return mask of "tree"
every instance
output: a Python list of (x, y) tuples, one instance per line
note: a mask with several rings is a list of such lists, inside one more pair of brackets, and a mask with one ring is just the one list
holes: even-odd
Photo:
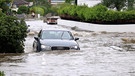
[(33, 0), (25, 0), (28, 2), (33, 2)]
[(9, 16), (2, 14), (4, 15), (0, 15), (0, 41), (1, 39), (0, 44), (0, 53), (23, 53), (24, 51), (24, 45), (25, 37), (27, 36), (26, 32), (27, 34), (27, 28), (26, 24), (24, 20), (19, 20), (15, 17), (11, 16)]
[(20, 6), (18, 10), (18, 14), (22, 14), (23, 13), (28, 14), (29, 10), (30, 9), (26, 6)]
[(65, 3), (70, 3), (71, 5), (71, 0), (65, 0)]
[(128, 5), (127, 3), (128, 10), (133, 10), (134, 8), (134, 6), (135, 0), (127, 0)]
[(103, 5), (104, 5), (110, 8), (114, 9), (115, 8), (119, 11), (125, 6), (126, 0), (102, 0)]
[(0, 7), (2, 10), (2, 12), (7, 13), (7, 12), (9, 9), (10, 4), (11, 0), (0, 0)]
[(45, 12), (43, 8), (39, 6), (34, 6), (30, 8), (30, 11), (35, 13), (38, 14), (42, 15), (43, 16)]
[(34, 6), (43, 6), (47, 8), (50, 8), (51, 6), (51, 4), (46, 0), (34, 0), (33, 3), (34, 1)]
[(114, 9), (115, 7), (118, 11), (122, 11), (120, 10), (124, 7), (128, 7), (128, 9), (132, 9), (134, 5), (133, 5), (135, 1), (135, 0), (102, 0), (103, 5), (104, 5), (110, 8)]
[[(49, 11), (50, 13), (51, 5), (48, 1), (49, 0), (33, 0), (34, 4), (33, 6), (42, 7), (40, 8), (44, 9), (44, 14), (47, 14)], [(39, 11), (38, 9), (37, 11)]]

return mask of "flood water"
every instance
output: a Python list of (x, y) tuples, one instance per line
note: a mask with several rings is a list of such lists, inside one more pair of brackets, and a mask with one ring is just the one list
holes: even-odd
[[(42, 21), (27, 21), (27, 24), (31, 25), (30, 26), (31, 32), (27, 37), (25, 43), (25, 53), (23, 54), (0, 54), (0, 71), (4, 71), (5, 75), (8, 76), (135, 76), (135, 51), (133, 47), (132, 50), (125, 48), (126, 46), (121, 39), (122, 38), (133, 38), (135, 37), (135, 33), (129, 32), (131, 33), (123, 32), (125, 33), (111, 32), (95, 32), (79, 31), (75, 31), (65, 27), (58, 25), (48, 25)], [(81, 39), (78, 42), (80, 46), (81, 50), (77, 51), (76, 50), (72, 50), (58, 51), (60, 50), (54, 51), (49, 51), (39, 52), (37, 53), (32, 50), (32, 45), (34, 38), (39, 30), (44, 28), (46, 29), (49, 28), (63, 28), (71, 30), (75, 37), (79, 37)], [(129, 45), (133, 45), (135, 44), (131, 44)]]

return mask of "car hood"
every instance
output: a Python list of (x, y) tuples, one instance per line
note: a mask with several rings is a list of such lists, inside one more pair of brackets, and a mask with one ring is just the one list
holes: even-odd
[(77, 42), (73, 40), (64, 40), (58, 39), (54, 40), (50, 39), (43, 39), (45, 40), (40, 40), (41, 44), (48, 46), (78, 46)]

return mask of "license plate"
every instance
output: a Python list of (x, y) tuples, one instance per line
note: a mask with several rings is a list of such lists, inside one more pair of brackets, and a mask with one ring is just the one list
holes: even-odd
[(59, 50), (65, 49), (62, 47), (57, 47), (58, 51)]

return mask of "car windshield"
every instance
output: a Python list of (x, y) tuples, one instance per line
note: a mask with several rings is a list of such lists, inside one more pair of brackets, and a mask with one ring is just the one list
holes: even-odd
[(71, 32), (67, 31), (63, 31), (57, 30), (59, 31), (53, 30), (46, 30), (42, 32), (42, 37), (41, 35), (42, 39), (62, 39), (73, 40), (73, 36), (72, 36)]

